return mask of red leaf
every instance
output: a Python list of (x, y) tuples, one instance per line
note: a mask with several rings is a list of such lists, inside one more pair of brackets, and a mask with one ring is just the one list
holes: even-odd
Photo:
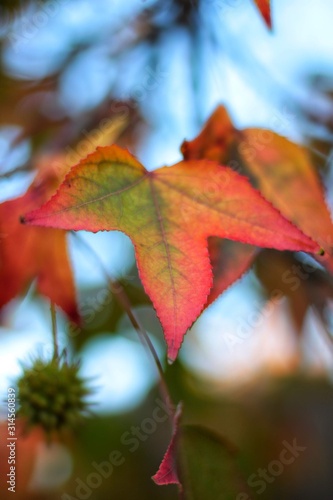
[(219, 296), (224, 291), (243, 275), (250, 267), (258, 251), (256, 247), (224, 239), (214, 237), (209, 239), (208, 246), (213, 269), (213, 286), (207, 301), (206, 307), (216, 300)]
[(43, 207), (26, 215), (26, 222), (31, 224), (75, 230), (83, 229), (94, 232), (102, 230), (120, 230), (129, 236), (134, 244), (139, 271), (144, 286), (153, 303), (162, 324), (168, 346), (168, 356), (171, 361), (175, 359), (186, 332), (202, 311), (212, 284), (212, 273), (208, 255), (207, 238), (213, 235), (265, 247), (316, 252), (320, 251), (320, 247), (289, 222), (251, 187), (247, 179), (227, 168), (207, 160), (184, 162), (149, 172), (129, 153), (115, 145), (98, 149), (70, 171), (57, 193)]
[(271, 13), (270, 0), (254, 0), (254, 1), (262, 16), (265, 22), (269, 29), (273, 28), (272, 27), (271, 17)]
[(179, 404), (173, 420), (173, 432), (171, 440), (169, 445), (158, 470), (156, 474), (152, 478), (157, 485), (163, 485), (176, 484), (181, 487), (181, 484), (179, 480), (177, 469), (177, 454), (179, 431), (179, 424), (182, 414), (182, 408), (180, 404)]
[(199, 135), (193, 141), (183, 143), (182, 150), (186, 159), (204, 158), (215, 159), (221, 163), (230, 165), (234, 170), (246, 174), (260, 190), (265, 198), (271, 203), (289, 220), (320, 244), (326, 254), (315, 258), (333, 273), (333, 226), (330, 214), (326, 204), (324, 191), (316, 170), (304, 148), (294, 143), (270, 130), (251, 128), (240, 131), (234, 127), (226, 110), (223, 106), (218, 106), (206, 123)]
[(181, 498), (185, 500), (201, 499), (214, 500), (218, 498), (232, 499), (237, 497), (240, 491), (248, 490), (238, 468), (235, 458), (235, 448), (228, 442), (214, 432), (200, 426), (190, 425), (180, 425), (180, 410), (175, 417), (173, 436), (157, 473), (151, 478), (159, 485), (165, 485), (176, 484), (181, 494)]
[(31, 284), (32, 280), (37, 279), (37, 288), (39, 292), (45, 295), (62, 308), (73, 321), (78, 321), (78, 316), (73, 279), (66, 246), (66, 234), (63, 230), (23, 226), (20, 222), (20, 217), (26, 212), (32, 210), (41, 205), (55, 190), (59, 183), (59, 174), (50, 168), (46, 170), (42, 167), (29, 189), (23, 196), (0, 204), (0, 282), (3, 284), (0, 289), (0, 308), (23, 291)]
[(208, 159), (216, 161), (223, 165), (227, 165), (227, 163), (230, 158), (230, 149), (237, 137), (238, 132), (233, 125), (228, 113), (224, 106), (219, 105), (213, 113), (208, 119), (199, 135), (191, 141), (184, 141), (181, 147), (181, 151), (185, 160), (198, 159)]
[[(236, 140), (239, 136), (239, 133), (233, 125), (226, 109), (222, 106), (218, 106), (211, 117), (207, 121), (199, 135), (191, 141), (184, 141), (181, 147), (181, 151), (185, 160), (196, 159), (201, 159), (205, 158), (217, 161), (221, 164), (226, 164), (238, 168), (238, 162), (230, 160), (230, 153)], [(228, 240), (222, 240), (219, 238), (210, 238), (208, 248), (213, 270), (213, 286), (207, 301), (206, 308), (224, 291), (235, 281), (241, 277), (250, 267), (255, 257), (257, 251), (255, 247)]]
[(319, 243), (326, 253), (323, 257), (318, 258), (332, 273), (333, 269), (333, 226), (325, 199), (324, 191), (314, 167), (305, 149), (272, 131), (248, 128), (243, 131), (239, 149), (247, 170), (255, 180), (264, 197), (274, 205), (286, 218), (294, 223), (306, 234), (310, 236)]

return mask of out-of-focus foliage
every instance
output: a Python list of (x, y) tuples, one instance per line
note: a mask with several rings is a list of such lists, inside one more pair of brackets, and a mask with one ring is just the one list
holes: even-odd
[[(262, 127), (258, 102), (269, 104), (271, 115), (266, 125), (282, 135), (288, 135), (290, 123), (294, 139), (306, 143), (313, 168), (319, 172), (327, 192), (328, 207), (332, 202), (332, 67), (319, 58), (310, 60), (296, 84), (289, 86), (283, 78), (285, 67), (271, 71), (274, 49), (287, 33), (283, 28), (279, 2), (273, 2), (273, 36), (268, 31), (251, 0), (234, 0), (98, 2), (12, 0), (0, 2), (0, 201), (16, 198), (28, 189), (42, 157), (62, 157), (61, 164), (67, 170), (99, 146), (114, 143), (127, 148), (150, 166), (180, 160), (179, 143), (196, 136), (218, 101), (230, 105), (236, 128)], [(209, 316), (223, 307), (225, 297), (214, 303), (194, 328), (177, 362), (165, 372), (174, 401), (184, 400), (184, 424), (202, 425), (234, 442), (239, 469), (247, 487), (238, 491), (265, 500), (331, 500), (332, 440), (332, 277), (321, 264), (301, 254), (264, 250), (255, 255), (251, 248), (245, 254), (246, 265), (239, 266), (231, 279), (239, 276), (254, 262), (244, 289), (241, 282), (229, 290), (227, 297), (235, 296), (226, 316), (235, 319), (234, 323), (210, 326)], [(79, 498), (77, 487), (90, 498), (105, 500), (111, 498), (178, 499), (177, 487), (158, 488), (150, 479), (158, 468), (171, 436), (170, 423), (162, 400), (155, 386), (136, 408), (116, 414), (94, 415), (70, 440), (47, 447), (40, 428), (24, 436), (19, 423), (17, 499), (40, 500)], [(73, 270), (77, 281), (79, 311), (84, 321), (79, 325), (70, 322), (59, 312), (61, 329), (73, 358), (80, 358), (88, 344), (103, 333), (113, 338), (134, 336), (117, 301), (117, 291), (103, 271), (100, 279), (83, 281), (79, 266)], [(276, 337), (291, 338), (283, 375), (273, 362), (242, 383), (211, 373), (206, 377), (195, 362), (190, 366), (185, 352), (200, 348), (200, 358), (209, 358), (208, 341), (215, 332), (231, 341), (214, 348), (215, 357), (220, 356), (221, 374), (226, 350), (241, 374), (246, 371), (238, 352), (250, 354), (254, 365), (267, 346), (269, 335), (279, 317), (284, 316)], [(163, 335), (139, 279), (133, 256), (118, 277), (139, 317), (143, 310), (143, 323), (157, 345), (162, 345)], [(2, 334), (11, 340), (15, 317), (28, 329), (31, 317), (21, 317), (22, 303), (37, 304), (41, 317), (48, 305), (36, 297), (34, 283), (27, 296), (23, 294), (2, 310)], [(295, 441), (303, 449), (288, 466), (279, 460), (286, 442), (291, 445)], [(1, 479), (7, 474), (6, 426), (0, 424)], [(258, 309), (247, 314), (245, 334), (238, 335), (244, 301), (257, 300)], [(295, 31), (295, 17), (291, 19), (293, 43), (283, 49), (285, 60), (296, 47), (303, 30)], [(260, 348), (253, 354), (249, 344), (260, 328), (266, 330)], [(244, 37), (253, 28), (261, 37), (259, 42), (244, 44)], [(101, 265), (97, 255), (81, 252), (94, 270)], [(45, 324), (45, 346), (50, 343), (49, 324)], [(262, 468), (269, 470), (269, 480), (260, 477)], [(198, 336), (207, 344), (207, 352), (199, 346)], [(328, 39), (318, 27), (317, 40)], [(12, 498), (12, 494), (3, 489), (1, 498)], [(309, 370), (311, 355), (318, 361)], [(278, 305), (273, 301), (277, 289), (280, 297)], [(312, 6), (318, 13), (324, 2)], [(68, 234), (70, 246), (77, 240)], [(228, 129), (223, 137), (229, 145)], [(102, 475), (98, 466), (106, 462)]]

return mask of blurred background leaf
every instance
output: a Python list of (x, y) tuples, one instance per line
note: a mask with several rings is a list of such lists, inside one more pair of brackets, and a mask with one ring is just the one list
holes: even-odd
[[(150, 169), (181, 160), (180, 144), (196, 136), (217, 104), (226, 104), (236, 128), (265, 127), (306, 145), (326, 187), (328, 207), (332, 208), (332, 84), (333, 80), (331, 23), (333, 6), (325, 0), (305, 3), (300, 0), (272, 2), (274, 30), (271, 35), (250, 0), (144, 1), (135, 0), (127, 2), (100, 0), (93, 3), (84, 0), (14, 1), (0, 1), (0, 194), (2, 202), (25, 192), (41, 157), (59, 154), (68, 169), (98, 144), (113, 142), (130, 149)], [(207, 309), (186, 337), (179, 360), (171, 367), (166, 367), (166, 375), (175, 401), (184, 400), (184, 423), (203, 425), (232, 441), (238, 449), (237, 458), (244, 480), (279, 457), (283, 441), (295, 440), (307, 449), (258, 496), (254, 488), (251, 497), (272, 500), (331, 500), (332, 484), (332, 278), (319, 263), (305, 260), (304, 256), (266, 250), (259, 253), (251, 270)], [(117, 280), (121, 282), (163, 361), (165, 352), (161, 328), (138, 278), (132, 245), (125, 235), (102, 233), (91, 235), (83, 233), (79, 239), (69, 234), (70, 247), (83, 323), (77, 330), (59, 313), (59, 344), (75, 359), (82, 359), (82, 374), (93, 378), (96, 385), (94, 415), (72, 438), (48, 454), (39, 433), (19, 438), (18, 456), (23, 463), (16, 498), (40, 500), (63, 499), (66, 494), (76, 497), (77, 479), (86, 482), (96, 463), (108, 460), (112, 450), (119, 450), (126, 460), (87, 495), (97, 500), (113, 498), (178, 499), (177, 487), (158, 487), (149, 479), (156, 471), (172, 434), (168, 420), (158, 424), (152, 433), (146, 419), (152, 419), (158, 395), (157, 374), (111, 291), (100, 264)], [(30, 359), (36, 352), (46, 357), (53, 355), (48, 304), (36, 294), (34, 283), (26, 295), (13, 301), (1, 311), (1, 337), (0, 393), (3, 400), (9, 386), (22, 371), (19, 361)], [(143, 437), (135, 451), (121, 441), (125, 432), (131, 435), (137, 426)], [(5, 427), (1, 432), (2, 479), (6, 473)], [(1, 482), (3, 498), (11, 496)], [(86, 249), (91, 245), (97, 259)], [(279, 301), (272, 292), (280, 290)]]

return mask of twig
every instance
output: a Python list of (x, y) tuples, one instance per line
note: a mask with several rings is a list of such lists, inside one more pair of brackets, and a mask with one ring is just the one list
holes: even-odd
[(31, 170), (31, 166), (30, 163), (29, 163), (22, 165), (6, 172), (2, 173), (0, 173), (0, 179), (5, 179), (9, 178), (18, 173), (24, 172), (28, 172)]
[(80, 238), (76, 233), (71, 233), (79, 239), (80, 243), (84, 245), (98, 263), (102, 271), (110, 285), (112, 292), (127, 315), (131, 323), (138, 335), (141, 341), (150, 354), (152, 356), (160, 377), (160, 389), (163, 396), (169, 409), (172, 419), (175, 412), (175, 407), (172, 400), (164, 374), (163, 368), (157, 353), (146, 331), (133, 311), (129, 298), (125, 291), (124, 287), (120, 283), (113, 280), (95, 252), (93, 248)]
[(59, 355), (57, 339), (57, 327), (56, 312), (54, 303), (51, 300), (50, 309), (51, 313), (52, 331), (53, 345), (54, 351), (53, 356), (53, 360), (57, 360), (59, 359)]

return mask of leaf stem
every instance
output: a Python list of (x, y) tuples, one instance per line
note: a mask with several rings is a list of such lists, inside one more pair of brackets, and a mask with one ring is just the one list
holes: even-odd
[(54, 303), (51, 300), (50, 309), (51, 315), (52, 329), (53, 349), (54, 349), (53, 356), (53, 360), (58, 360), (59, 358), (59, 354), (57, 338), (57, 324), (56, 311)]
[(110, 285), (111, 290), (116, 299), (127, 315), (140, 340), (152, 357), (160, 377), (160, 389), (162, 396), (165, 400), (169, 410), (171, 420), (173, 420), (175, 409), (165, 377), (162, 365), (157, 353), (149, 336), (134, 312), (129, 298), (122, 284), (117, 281), (113, 280), (96, 253), (93, 248), (75, 233), (71, 233), (79, 239), (80, 243), (84, 245), (98, 263), (102, 271)]
[(31, 170), (31, 166), (29, 163), (25, 163), (25, 164), (18, 166), (11, 170), (3, 172), (0, 173), (0, 179), (7, 179), (18, 173), (27, 172), (28, 172)]
[(109, 278), (111, 289), (116, 297), (116, 298), (126, 313), (132, 325), (136, 331), (142, 343), (150, 353), (154, 361), (160, 377), (160, 390), (165, 400), (172, 415), (174, 414), (174, 404), (173, 404), (164, 374), (163, 368), (157, 353), (149, 336), (145, 329), (143, 327), (133, 311), (128, 297), (123, 286), (119, 282), (115, 282)]

